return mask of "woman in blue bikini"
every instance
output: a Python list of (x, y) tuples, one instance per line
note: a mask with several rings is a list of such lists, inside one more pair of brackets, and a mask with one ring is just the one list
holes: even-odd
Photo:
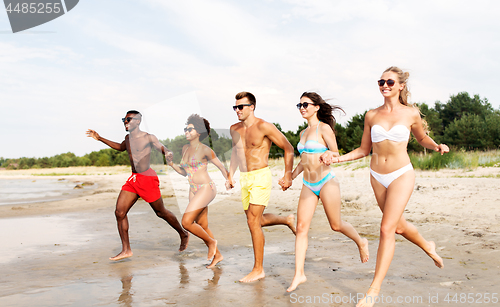
[(169, 165), (177, 172), (183, 176), (187, 176), (190, 187), (189, 194), (189, 203), (182, 218), (182, 226), (187, 230), (204, 241), (208, 248), (208, 261), (213, 260), (206, 268), (211, 268), (224, 259), (217, 247), (217, 242), (208, 226), (208, 204), (216, 197), (216, 186), (208, 174), (207, 167), (209, 162), (213, 163), (222, 173), (227, 180), (228, 172), (211, 148), (200, 142), (210, 134), (210, 125), (208, 121), (197, 114), (192, 114), (187, 121), (187, 126), (184, 130), (186, 139), (191, 143), (183, 147), (181, 163), (179, 166), (170, 162)]
[(409, 92), (406, 84), (409, 74), (396, 67), (389, 67), (382, 75), (378, 83), (380, 92), (384, 98), (384, 104), (376, 109), (368, 111), (365, 116), (364, 131), (360, 147), (345, 155), (337, 157), (329, 153), (324, 154), (321, 158), (326, 164), (350, 161), (367, 156), (373, 150), (370, 166), (371, 184), (378, 204), (383, 214), (380, 229), (380, 238), (374, 278), (365, 296), (356, 306), (361, 307), (373, 306), (394, 255), (395, 245), (395, 233), (403, 235), (407, 239), (418, 246), (430, 257), (439, 268), (443, 268), (443, 261), (436, 251), (435, 243), (431, 241), (426, 241), (419, 233), (415, 226), (405, 220), (403, 213), (414, 188), (415, 176), (407, 151), (407, 146), (411, 131), (418, 142), (426, 148), (434, 150), (443, 154), (448, 152), (449, 148), (444, 144), (437, 144), (425, 133), (419, 110), (408, 103)]
[(294, 180), (303, 170), (303, 185), (299, 200), (297, 212), (297, 229), (295, 245), (295, 275), (291, 285), (286, 291), (290, 292), (296, 289), (298, 285), (307, 280), (304, 271), (304, 265), (308, 241), (308, 233), (313, 215), (319, 199), (322, 199), (323, 206), (332, 230), (340, 232), (350, 238), (357, 244), (362, 262), (368, 261), (369, 256), (367, 239), (361, 238), (352, 225), (341, 220), (341, 202), (339, 185), (332, 170), (321, 163), (319, 157), (328, 150), (334, 155), (339, 156), (334, 131), (335, 119), (331, 112), (341, 108), (332, 106), (324, 101), (318, 93), (306, 92), (303, 93), (297, 106), (303, 118), (307, 120), (309, 126), (301, 132), (301, 138), (297, 148), (301, 156), (301, 160), (291, 175)]

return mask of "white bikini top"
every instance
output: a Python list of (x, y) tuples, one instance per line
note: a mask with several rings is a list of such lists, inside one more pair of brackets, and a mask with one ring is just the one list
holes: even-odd
[(410, 132), (406, 126), (402, 125), (396, 125), (392, 127), (389, 131), (385, 130), (382, 126), (378, 125), (373, 125), (371, 129), (371, 137), (372, 143), (376, 143), (381, 142), (385, 140), (388, 140), (396, 142), (403, 142), (409, 140)]

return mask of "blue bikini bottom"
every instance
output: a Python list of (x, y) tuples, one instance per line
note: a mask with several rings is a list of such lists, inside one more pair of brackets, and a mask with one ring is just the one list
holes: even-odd
[(314, 183), (311, 183), (303, 179), (303, 184), (306, 186), (314, 193), (318, 196), (319, 196), (321, 190), (324, 185), (330, 180), (334, 178), (335, 178), (335, 173), (332, 171), (331, 170), (328, 174), (319, 181)]

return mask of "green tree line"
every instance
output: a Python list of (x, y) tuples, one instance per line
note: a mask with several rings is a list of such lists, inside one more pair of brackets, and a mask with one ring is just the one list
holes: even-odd
[[(445, 143), (453, 148), (469, 150), (487, 150), (500, 148), (500, 110), (495, 110), (486, 98), (481, 99), (479, 95), (470, 96), (466, 91), (451, 96), (447, 103), (436, 102), (434, 108), (424, 103), (417, 103), (423, 118), (427, 123), (430, 136), (438, 143)], [(7, 159), (0, 157), (0, 167), (10, 169), (46, 168), (77, 166), (101, 166), (130, 165), (127, 152), (120, 152), (109, 148), (92, 152), (80, 157), (70, 152), (53, 156), (52, 157)], [(365, 113), (354, 115), (344, 126), (337, 123), (335, 126), (337, 143), (340, 153), (346, 153), (360, 146), (363, 131)], [(212, 148), (222, 162), (230, 159), (231, 146), (232, 142), (230, 138), (219, 135), (216, 131), (212, 130), (211, 135), (202, 142)], [(182, 147), (188, 143), (183, 134), (172, 139), (160, 140), (166, 147), (174, 152), (174, 163), (179, 163), (182, 156)], [(300, 138), (300, 132), (308, 126), (304, 121), (295, 131), (283, 131), (279, 123), (275, 123), (276, 127), (284, 134), (295, 149), (295, 155), (299, 156), (296, 147)], [(410, 152), (420, 152), (424, 150), (413, 137), (409, 143), (408, 148)], [(273, 144), (270, 151), (270, 158), (283, 157), (283, 150)], [(164, 160), (161, 154), (153, 151), (152, 164), (162, 164)]]
[[(427, 122), (429, 134), (437, 143), (444, 143), (454, 148), (469, 150), (487, 150), (500, 148), (500, 110), (494, 110), (486, 98), (481, 99), (479, 95), (470, 96), (466, 91), (451, 96), (447, 103), (436, 102), (434, 107), (430, 107), (425, 103), (417, 103), (423, 119)], [(335, 127), (337, 144), (340, 153), (347, 153), (360, 146), (363, 133), (365, 113), (355, 115), (343, 126), (337, 123)], [(283, 131), (280, 125), (275, 123), (276, 127), (283, 133), (294, 147), (296, 156), (298, 154), (296, 147), (300, 137), (300, 132), (308, 126), (305, 121), (296, 131)], [(409, 143), (408, 148), (409, 152), (420, 152), (425, 150), (413, 137)], [(272, 144), (270, 155), (275, 158), (283, 156), (283, 150)]]
[(80, 157), (71, 152), (61, 154), (50, 157), (36, 158), (30, 158), (24, 157), (16, 159), (5, 159), (0, 157), (0, 167), (8, 169), (19, 169), (42, 168), (71, 167), (69, 166), (103, 166), (126, 165), (130, 165), (127, 152), (120, 152), (109, 148), (107, 149), (103, 149), (99, 151), (95, 151)]

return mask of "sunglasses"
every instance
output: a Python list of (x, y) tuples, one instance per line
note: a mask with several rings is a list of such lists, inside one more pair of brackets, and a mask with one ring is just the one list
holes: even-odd
[(243, 108), (243, 107), (247, 106), (251, 106), (253, 104), (239, 104), (241, 105), (237, 105), (233, 106), (233, 110), (236, 111), (238, 108), (238, 110), (242, 110)]
[(195, 130), (195, 128), (191, 127), (186, 127), (188, 128), (184, 128), (184, 132), (189, 132), (190, 134), (192, 130)]
[(134, 119), (136, 118), (132, 117), (125, 117), (127, 118), (122, 118), (122, 120), (125, 124), (125, 122), (129, 122)]
[(299, 111), (302, 107), (306, 109), (307, 109), (309, 105), (316, 105), (313, 103), (303, 102), (305, 103), (298, 103), (296, 106), (298, 110), (299, 108)]
[(394, 86), (395, 82), (394, 80), (390, 79), (386, 80), (383, 79), (379, 80), (378, 81), (379, 86), (384, 86), (385, 83), (387, 83), (387, 85), (391, 87)]

